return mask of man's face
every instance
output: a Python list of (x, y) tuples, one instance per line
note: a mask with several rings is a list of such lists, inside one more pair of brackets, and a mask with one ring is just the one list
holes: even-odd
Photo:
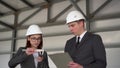
[(79, 22), (80, 23), (76, 22), (71, 22), (73, 23), (69, 23), (68, 26), (71, 32), (75, 35), (79, 35), (81, 30), (81, 23)]

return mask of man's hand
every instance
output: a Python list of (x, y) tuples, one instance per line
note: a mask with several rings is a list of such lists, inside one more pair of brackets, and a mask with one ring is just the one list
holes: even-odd
[(79, 64), (72, 61), (68, 63), (68, 67), (71, 68), (83, 68), (83, 66)]

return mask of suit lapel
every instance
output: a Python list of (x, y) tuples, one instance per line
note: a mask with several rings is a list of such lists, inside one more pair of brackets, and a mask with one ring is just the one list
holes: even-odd
[(31, 60), (31, 64), (34, 64), (34, 68), (35, 68), (35, 64), (34, 57), (33, 55), (30, 56)]
[(87, 32), (86, 32), (81, 41), (79, 45), (80, 46), (82, 46), (83, 45), (85, 41), (89, 39), (91, 35), (91, 33)]

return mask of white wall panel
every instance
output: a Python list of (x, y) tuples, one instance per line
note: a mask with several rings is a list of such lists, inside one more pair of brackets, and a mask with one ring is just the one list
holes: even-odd
[[(56, 20), (57, 21), (59, 22), (60, 21), (66, 21), (66, 17), (69, 12), (73, 10), (77, 10), (75, 8), (71, 8), (71, 9), (68, 10), (70, 11), (67, 11)], [(58, 10), (57, 8), (55, 11)], [(63, 22), (65, 23), (67, 22)], [(62, 11), (63, 11), (63, 10), (62, 9)], [(56, 23), (57, 23), (58, 22), (56, 22)]]
[(91, 31), (95, 31), (104, 30), (109, 29), (107, 30), (116, 29), (120, 29), (120, 28), (116, 28), (116, 27), (120, 27), (120, 19), (118, 18), (114, 19), (110, 19), (104, 20), (95, 21), (90, 23)]
[(7, 52), (11, 50), (11, 41), (0, 41), (0, 52)]
[(9, 11), (9, 8), (5, 7), (3, 6), (5, 5), (0, 4), (0, 8), (2, 8), (1, 12), (5, 12), (5, 13)]
[[(86, 13), (86, 1), (84, 0), (79, 0), (81, 1), (77, 2), (77, 4), (83, 12), (85, 15)], [(75, 8), (74, 6), (75, 10), (78, 10)]]
[[(38, 24), (45, 23), (47, 20), (47, 9), (44, 9), (42, 10), (28, 20), (23, 24), (26, 25), (33, 24), (37, 24), (40, 23)], [(19, 17), (19, 21), (21, 21), (25, 19), (33, 13), (38, 10), (38, 9), (39, 8), (35, 9), (21, 13)]]
[[(51, 16), (51, 18), (53, 18), (58, 14), (63, 11), (66, 7), (67, 7), (72, 3), (69, 1), (62, 1), (64, 2), (57, 3), (53, 5), (51, 9), (52, 9)], [(67, 11), (60, 17), (59, 17), (57, 21), (65, 21), (66, 19), (67, 14), (71, 11), (73, 10), (77, 10), (74, 6), (72, 7)], [(86, 10), (85, 5), (86, 7), (85, 2), (86, 4), (85, 0), (79, 0), (81, 1), (77, 2), (77, 4), (84, 13), (86, 14)], [(57, 6), (57, 7), (56, 8), (56, 6)], [(64, 7), (64, 8), (63, 9), (63, 7)], [(58, 10), (58, 8), (59, 8), (59, 9)]]
[(7, 16), (1, 17), (0, 20), (8, 24), (13, 25), (14, 23), (14, 15), (9, 15)]
[[(52, 5), (52, 8), (51, 8), (52, 10), (51, 10), (52, 12), (51, 12), (51, 18), (54, 18), (55, 16), (65, 9), (65, 7), (67, 7), (70, 3), (68, 1), (63, 1), (64, 2), (56, 3), (56, 4)], [(64, 20), (65, 19), (65, 17), (62, 17), (62, 20)], [(58, 6), (56, 7), (56, 6)], [(64, 7), (64, 8), (63, 8)]]
[[(21, 8), (27, 7), (27, 5), (23, 3), (19, 0), (15, 1), (17, 0), (8, 1), (10, 0), (5, 0), (3, 1), (9, 4), (9, 5), (14, 6), (14, 8), (20, 9)], [(15, 2), (12, 2), (13, 1)], [(17, 3), (17, 4), (16, 5), (16, 3)]]
[(49, 35), (54, 34), (52, 35), (56, 34), (67, 33), (68, 32), (69, 34), (69, 30), (67, 26), (68, 25), (61, 25), (59, 26), (53, 26), (42, 28), (42, 31), (44, 35)]
[(111, 49), (106, 49), (107, 55), (107, 68), (120, 68), (120, 58), (119, 60), (120, 56), (120, 48), (109, 48)]
[(0, 39), (11, 38), (12, 38), (12, 31), (8, 31), (4, 32), (0, 32)]
[(2, 54), (4, 55), (0, 55), (0, 68), (10, 68), (8, 66), (8, 62), (10, 58), (10, 54)]
[(21, 40), (17, 40), (16, 48), (18, 49), (20, 47), (25, 47), (26, 43), (26, 39), (19, 39)]
[(58, 36), (50, 37), (45, 37), (44, 40), (44, 48), (50, 50), (55, 51), (60, 50), (64, 50), (65, 44), (67, 40), (73, 36), (74, 35), (66, 35), (62, 36)]
[(44, 9), (42, 10), (38, 13), (25, 23), (25, 25), (33, 24), (37, 23), (42, 24), (40, 23), (45, 23), (47, 20), (47, 9)]
[(18, 37), (25, 37), (26, 31), (28, 30), (25, 29), (23, 30), (19, 30), (17, 34)]
[(0, 25), (0, 29), (6, 28), (5, 27), (5, 26)]
[(25, 11), (19, 14), (19, 17), (18, 22), (20, 22), (26, 18), (27, 17), (38, 9), (39, 8), (36, 8), (32, 10)]
[(100, 32), (96, 34), (102, 35), (100, 36), (102, 37), (104, 44), (108, 47), (112, 47), (110, 46), (114, 47), (119, 46), (120, 47), (119, 43), (120, 45), (120, 40), (119, 42), (120, 38), (120, 31), (111, 31), (109, 32)]
[(93, 12), (99, 8), (106, 0), (90, 0), (90, 11)]
[[(112, 0), (110, 3), (105, 6), (106, 7), (102, 9), (96, 16), (107, 15), (108, 14), (119, 13), (120, 11), (119, 7), (120, 5), (120, 0)], [(97, 2), (94, 4), (98, 3), (100, 2)], [(102, 1), (103, 1), (104, 0), (102, 0)]]
[[(40, 27), (43, 33), (43, 35), (51, 35), (54, 34), (52, 35), (57, 34), (66, 33), (70, 33), (67, 25), (60, 25), (58, 26), (52, 26), (44, 27)], [(18, 33), (18, 37), (22, 37), (23, 36), (24, 37), (26, 33), (26, 29), (22, 30), (19, 30)]]

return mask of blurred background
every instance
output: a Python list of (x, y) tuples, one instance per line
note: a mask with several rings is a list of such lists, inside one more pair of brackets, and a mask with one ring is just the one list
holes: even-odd
[[(120, 7), (119, 9), (120, 4), (120, 0), (0, 0), (0, 64), (1, 68), (8, 68), (8, 62), (12, 56), (17, 50), (20, 47), (24, 47), (26, 43), (25, 35), (27, 27), (32, 24), (37, 24), (41, 27), (44, 37), (44, 48), (48, 53), (49, 54), (54, 53), (58, 53), (63, 52), (66, 40), (74, 36), (70, 33), (70, 32), (67, 25), (65, 24), (66, 20), (66, 16), (69, 12), (73, 10), (77, 10), (81, 12), (85, 17), (87, 20), (86, 27), (88, 31), (98, 34), (102, 37), (106, 49), (107, 57), (107, 68), (119, 68), (120, 66), (120, 58), (119, 60), (120, 54)], [(18, 67), (15, 68), (19, 68), (19, 65)]]

